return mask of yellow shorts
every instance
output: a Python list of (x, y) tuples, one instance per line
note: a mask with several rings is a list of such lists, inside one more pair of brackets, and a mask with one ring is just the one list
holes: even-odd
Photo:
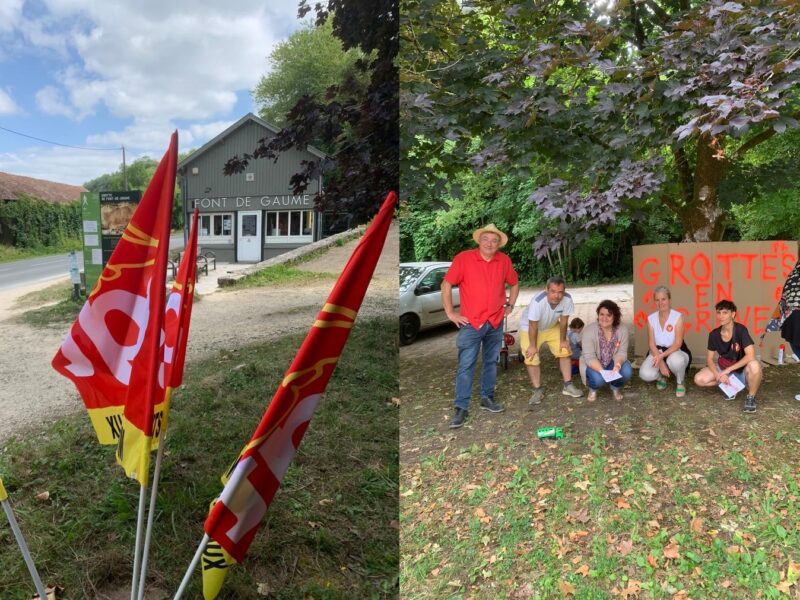
[(565, 348), (561, 348), (560, 327), (559, 323), (546, 330), (539, 330), (537, 336), (537, 350), (539, 350), (531, 359), (525, 358), (525, 354), (530, 345), (528, 331), (519, 331), (521, 351), (526, 365), (536, 366), (540, 365), (540, 353), (542, 346), (546, 343), (551, 353), (557, 358), (567, 357), (571, 356), (571, 351), (569, 347)]

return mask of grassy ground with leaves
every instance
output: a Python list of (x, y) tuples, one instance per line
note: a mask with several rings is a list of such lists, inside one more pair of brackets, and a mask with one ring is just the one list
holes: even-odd
[[(743, 398), (728, 402), (718, 390), (701, 390), (690, 384), (685, 398), (676, 398), (673, 384), (662, 392), (634, 377), (619, 403), (604, 389), (595, 402), (562, 396), (556, 361), (547, 355), (542, 368), (546, 397), (542, 405), (528, 407), (530, 385), (524, 366), (514, 361), (498, 375), (496, 399), (507, 406), (504, 414), (483, 413), (473, 399), (467, 424), (460, 430), (448, 430), (456, 359), (454, 333), (436, 332), (401, 350), (401, 595), (405, 598), (672, 598), (797, 598), (800, 584), (800, 403), (793, 398), (800, 390), (800, 364), (767, 368), (756, 415), (742, 413)], [(538, 441), (535, 429), (546, 426), (564, 427), (564, 440)], [(448, 343), (446, 352), (437, 337)]]
[[(398, 514), (397, 319), (381, 318), (357, 322), (323, 399), (243, 564), (231, 568), (220, 598), (376, 598), (397, 596), (398, 574)], [(139, 487), (114, 464), (113, 448), (98, 446), (85, 414), (53, 422), (37, 434), (11, 441), (0, 452), (0, 472), (43, 580), (65, 587), (64, 599), (96, 598), (130, 584)], [(203, 534), (202, 527), (210, 502), (222, 490), (219, 478), (249, 439), (304, 336), (288, 336), (268, 343), (224, 352), (213, 358), (189, 366), (182, 387), (174, 396), (170, 430), (160, 486), (148, 580), (149, 590), (162, 590), (164, 599), (172, 596)], [(26, 599), (34, 588), (9, 529), (0, 526), (0, 599)], [(196, 572), (185, 598), (200, 598), (200, 574)]]

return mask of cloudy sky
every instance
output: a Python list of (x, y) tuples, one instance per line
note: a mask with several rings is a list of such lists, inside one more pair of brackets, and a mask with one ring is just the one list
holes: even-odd
[[(255, 112), (249, 92), (268, 68), (267, 57), (276, 43), (282, 41), (302, 25), (296, 16), (298, 0), (0, 0), (0, 171), (78, 185), (121, 167), (123, 144), (128, 163), (144, 155), (160, 159), (166, 149), (172, 130), (179, 129), (180, 152), (199, 147), (249, 111)], [(65, 146), (107, 150), (85, 150)]]

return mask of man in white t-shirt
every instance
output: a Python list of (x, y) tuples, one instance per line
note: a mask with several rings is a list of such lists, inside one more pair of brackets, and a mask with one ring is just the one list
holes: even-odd
[(555, 276), (548, 279), (545, 290), (534, 296), (522, 315), (519, 327), (521, 350), (524, 356), (524, 361), (533, 386), (533, 392), (528, 404), (539, 404), (545, 395), (541, 385), (541, 376), (539, 351), (546, 342), (551, 352), (558, 360), (563, 379), (562, 394), (573, 397), (582, 397), (582, 391), (578, 390), (572, 382), (570, 345), (567, 336), (569, 317), (574, 313), (574, 306), (571, 296), (565, 292), (565, 282), (563, 278)]

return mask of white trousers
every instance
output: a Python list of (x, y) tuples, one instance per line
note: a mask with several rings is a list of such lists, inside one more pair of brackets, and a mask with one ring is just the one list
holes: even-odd
[[(675, 374), (678, 385), (683, 383), (689, 363), (689, 357), (687, 353), (681, 350), (677, 350), (666, 357), (666, 363), (670, 371)], [(639, 369), (639, 375), (642, 380), (646, 382), (651, 382), (656, 380), (659, 376), (659, 367), (652, 365), (652, 356), (648, 353), (644, 359)]]

